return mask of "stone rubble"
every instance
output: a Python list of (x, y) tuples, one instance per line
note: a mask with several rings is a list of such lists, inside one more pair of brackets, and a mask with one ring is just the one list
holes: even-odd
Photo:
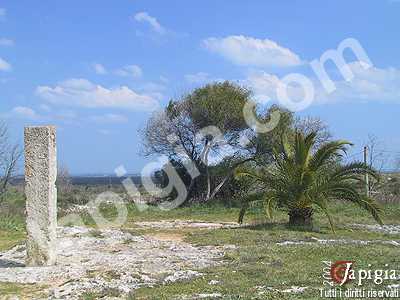
[(378, 225), (358, 224), (351, 224), (347, 227), (358, 229), (362, 229), (370, 231), (388, 234), (400, 234), (400, 225)]
[(375, 244), (383, 244), (392, 245), (398, 247), (400, 247), (400, 241), (390, 240), (362, 240), (340, 239), (320, 239), (313, 237), (312, 237), (308, 239), (310, 240), (302, 240), (296, 241), (290, 240), (288, 241), (278, 242), (277, 245), (285, 246), (296, 245), (312, 245), (319, 244), (324, 245), (347, 244), (358, 244), (362, 245)]
[(26, 250), (24, 245), (19, 245), (6, 252), (0, 253), (0, 282), (25, 283), (48, 285), (47, 291), (50, 295), (49, 299), (78, 299), (85, 292), (100, 292), (111, 289), (117, 290), (122, 297), (140, 287), (191, 279), (203, 275), (196, 270), (220, 264), (224, 254), (223, 247), (196, 247), (181, 241), (163, 241), (145, 236), (135, 236), (129, 233), (118, 230), (110, 230), (94, 231), (84, 227), (63, 227), (58, 229), (58, 237), (57, 250), (58, 260), (56, 266), (38, 267), (25, 267)]
[(178, 271), (166, 277), (163, 281), (163, 282), (167, 284), (169, 283), (173, 283), (177, 281), (187, 280), (204, 275), (200, 273), (199, 272), (190, 270), (186, 270), (188, 271)]
[(190, 300), (209, 299), (219, 299), (223, 298), (223, 295), (220, 293), (200, 293), (202, 294), (186, 295), (182, 295), (175, 298), (172, 299), (174, 300)]
[(174, 220), (168, 221), (162, 220), (164, 221), (144, 222), (135, 222), (136, 226), (148, 228), (165, 229), (187, 228), (206, 229), (210, 229), (231, 228), (237, 228), (241, 226), (237, 224), (239, 223), (229, 222), (214, 223), (208, 222), (201, 222), (189, 220)]
[(267, 291), (271, 291), (275, 292), (284, 293), (297, 294), (305, 292), (305, 290), (309, 288), (310, 287), (305, 287), (291, 286), (290, 288), (284, 289), (277, 289), (272, 287), (264, 286), (256, 286), (255, 289), (257, 290), (257, 294), (259, 295), (263, 295), (266, 294)]

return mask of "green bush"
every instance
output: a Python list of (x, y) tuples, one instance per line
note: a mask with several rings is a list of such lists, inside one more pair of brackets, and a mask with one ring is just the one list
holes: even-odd
[(0, 218), (0, 230), (11, 231), (23, 231), (25, 228), (25, 220), (19, 216), (3, 215), (1, 215)]

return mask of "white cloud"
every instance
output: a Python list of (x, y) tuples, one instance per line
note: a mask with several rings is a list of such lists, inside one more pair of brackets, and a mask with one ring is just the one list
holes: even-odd
[(198, 85), (205, 84), (213, 82), (223, 82), (224, 80), (223, 78), (219, 78), (213, 77), (209, 74), (205, 72), (197, 72), (199, 73), (189, 74), (185, 75), (184, 77), (186, 81), (190, 84)]
[(138, 78), (142, 76), (143, 72), (141, 68), (139, 66), (135, 65), (127, 65), (115, 71), (115, 74), (119, 76), (123, 76), (126, 77), (130, 76), (136, 78)]
[(14, 41), (10, 39), (4, 38), (0, 38), (0, 46), (14, 46)]
[(89, 119), (90, 120), (94, 122), (101, 123), (124, 123), (128, 122), (128, 118), (125, 116), (118, 114), (104, 114), (106, 115), (102, 115), (90, 116)]
[(302, 61), (299, 56), (287, 48), (282, 47), (272, 40), (266, 39), (263, 40), (240, 35), (238, 36), (230, 36), (223, 38), (210, 38), (203, 40), (203, 45), (207, 50), (220, 55), (234, 63), (234, 64), (246, 66), (273, 67), (288, 67), (301, 65)]
[(107, 70), (106, 69), (102, 64), (98, 63), (94, 63), (93, 66), (93, 68), (96, 74), (102, 75), (107, 74)]
[(78, 116), (74, 111), (66, 110), (59, 110), (52, 115), (50, 108), (43, 105), (39, 106), (43, 113), (39, 113), (33, 109), (29, 107), (23, 106), (17, 106), (13, 108), (10, 112), (6, 114), (6, 117), (16, 117), (24, 119), (33, 121), (48, 122), (52, 122), (61, 120), (69, 123), (74, 122), (76, 123)]
[(12, 70), (12, 66), (7, 62), (0, 57), (0, 71), (10, 71)]
[(162, 101), (163, 97), (164, 99), (164, 94), (162, 94), (166, 91), (167, 87), (165, 85), (154, 82), (144, 82), (146, 83), (142, 83), (138, 88), (137, 86), (137, 91), (152, 97), (154, 99), (158, 101)]
[(51, 103), (69, 106), (76, 106), (88, 108), (118, 108), (142, 111), (151, 111), (158, 108), (159, 104), (152, 96), (145, 94), (140, 94), (132, 90), (128, 86), (123, 86), (112, 88), (107, 88), (93, 83), (86, 79), (68, 79), (53, 87), (47, 86), (38, 86), (35, 93), (41, 98)]
[(188, 74), (184, 76), (185, 80), (190, 83), (197, 84), (206, 82), (210, 80), (210, 76), (208, 73), (202, 72), (197, 72), (199, 73), (192, 74)]
[(152, 30), (153, 31), (157, 33), (162, 35), (166, 33), (167, 31), (158, 21), (155, 17), (150, 16), (147, 12), (139, 12), (134, 15), (134, 20), (138, 22), (143, 22), (149, 24)]
[(259, 102), (264, 103), (276, 99), (276, 89), (278, 85), (280, 79), (275, 75), (261, 71), (259, 72), (253, 72), (243, 81), (244, 85), (250, 87), (254, 94), (255, 99)]
[(364, 69), (359, 62), (354, 62), (349, 64), (350, 68), (354, 74), (354, 79), (348, 82), (344, 80), (335, 81), (336, 89), (333, 93), (328, 94), (321, 88), (318, 89), (317, 94), (320, 102), (357, 100), (365, 102), (368, 101), (381, 101), (383, 102), (392, 101), (400, 103), (400, 69), (392, 68), (394, 67), (382, 68), (372, 67), (368, 69)]
[(22, 118), (26, 119), (35, 120), (39, 119), (39, 115), (32, 109), (28, 107), (21, 106), (17, 106), (12, 109), (12, 113)]
[[(329, 94), (325, 91), (317, 78), (313, 76), (309, 78), (313, 84), (315, 91), (314, 104), (319, 104), (343, 102), (396, 102), (400, 104), (400, 70), (392, 67), (386, 68), (382, 68), (372, 67), (366, 70), (357, 61), (349, 64), (349, 65), (354, 74), (354, 78), (350, 81), (340, 80), (334, 82), (336, 90)], [(254, 72), (241, 82), (253, 90), (256, 100), (263, 102), (271, 100), (277, 101), (276, 90), (280, 80), (277, 76), (264, 72)], [(302, 99), (303, 92), (300, 87), (292, 87), (289, 91), (290, 96), (294, 99)]]

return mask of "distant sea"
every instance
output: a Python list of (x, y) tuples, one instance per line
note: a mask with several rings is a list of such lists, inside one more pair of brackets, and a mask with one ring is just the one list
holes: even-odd
[[(121, 184), (124, 179), (129, 178), (136, 184), (141, 184), (141, 176), (136, 174), (120, 177), (113, 175), (82, 175), (70, 176), (72, 184), (77, 185), (112, 185)], [(11, 182), (11, 183), (16, 185), (24, 183), (24, 176), (15, 176)]]

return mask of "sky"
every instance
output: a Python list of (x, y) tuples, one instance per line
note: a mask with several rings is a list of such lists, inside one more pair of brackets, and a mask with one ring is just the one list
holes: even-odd
[[(317, 116), (328, 124), (335, 138), (345, 138), (355, 143), (353, 151), (356, 158), (370, 134), (379, 139), (379, 147), (392, 155), (400, 154), (399, 114), (400, 110), (400, 0), (318, 1), (267, 1), (263, 0), (243, 1), (214, 0), (196, 1), (117, 0), (53, 1), (1, 0), (0, 5), (0, 117), (8, 124), (12, 138), (23, 144), (23, 126), (50, 124), (57, 125), (59, 165), (67, 166), (72, 174), (112, 173), (122, 164), (129, 173), (139, 173), (145, 165), (153, 159), (142, 157), (140, 131), (151, 114), (165, 106), (168, 101), (212, 81), (232, 80), (253, 90), (255, 99), (267, 105), (275, 101), (277, 82), (289, 74), (296, 73), (308, 77), (315, 87), (314, 101), (296, 113), (301, 116)], [(367, 54), (372, 64), (366, 70), (347, 49), (344, 55), (354, 76), (351, 81), (345, 81), (333, 63), (327, 61), (326, 68), (336, 87), (334, 92), (327, 94), (310, 65), (313, 60), (318, 59), (329, 49), (337, 49), (340, 43), (349, 38), (357, 40)]]

